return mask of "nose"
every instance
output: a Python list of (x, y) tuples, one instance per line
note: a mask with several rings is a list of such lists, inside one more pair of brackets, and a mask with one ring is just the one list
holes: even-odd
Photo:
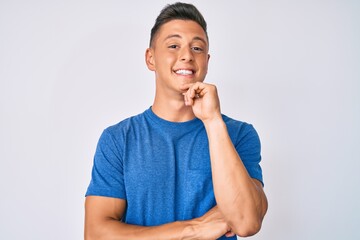
[(180, 60), (183, 61), (187, 62), (189, 61), (193, 61), (193, 53), (191, 49), (192, 48), (183, 48), (180, 53)]

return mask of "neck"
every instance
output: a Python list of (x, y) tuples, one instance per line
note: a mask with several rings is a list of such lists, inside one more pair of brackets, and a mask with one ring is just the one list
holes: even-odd
[(160, 97), (160, 95), (156, 94), (155, 97), (154, 102), (152, 106), (152, 111), (159, 117), (168, 121), (175, 122), (185, 122), (194, 119), (195, 117), (191, 107), (187, 106), (185, 106), (184, 100), (182, 94), (181, 96), (180, 94), (178, 98), (172, 98), (166, 99), (166, 97)]

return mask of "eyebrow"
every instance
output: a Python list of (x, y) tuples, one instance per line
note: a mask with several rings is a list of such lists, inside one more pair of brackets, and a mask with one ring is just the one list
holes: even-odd
[[(168, 35), (164, 40), (165, 42), (167, 39), (174, 38), (178, 38), (182, 39), (182, 36), (178, 34), (170, 34), (172, 35)], [(207, 40), (206, 42), (202, 37), (196, 36), (192, 39), (192, 41), (196, 40), (197, 42), (197, 40), (201, 41), (206, 44), (207, 44)]]

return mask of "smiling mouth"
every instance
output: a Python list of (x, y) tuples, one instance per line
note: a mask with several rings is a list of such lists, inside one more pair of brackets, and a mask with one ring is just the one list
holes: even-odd
[(175, 74), (186, 76), (193, 75), (195, 72), (196, 71), (184, 69), (180, 69), (173, 72), (177, 73)]

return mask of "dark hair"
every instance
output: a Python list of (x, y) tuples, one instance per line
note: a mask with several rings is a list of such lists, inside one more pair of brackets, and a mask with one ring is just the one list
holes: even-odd
[(208, 39), (207, 29), (207, 25), (205, 20), (201, 13), (199, 11), (194, 5), (185, 3), (177, 2), (178, 3), (170, 4), (164, 7), (157, 18), (153, 27), (151, 30), (150, 42), (150, 46), (152, 46), (153, 38), (154, 40), (155, 36), (159, 30), (162, 25), (172, 20), (190, 20), (194, 21), (200, 25), (204, 31), (206, 35), (207, 39)]

